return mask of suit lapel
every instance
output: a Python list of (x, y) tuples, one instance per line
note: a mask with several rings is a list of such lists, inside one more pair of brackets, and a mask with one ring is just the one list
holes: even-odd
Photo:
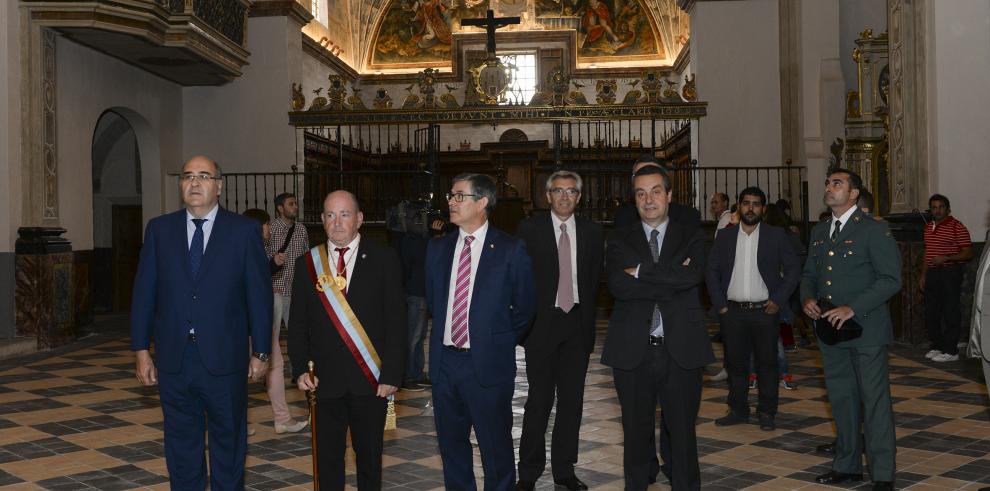
[(187, 210), (183, 209), (176, 213), (171, 227), (173, 230), (173, 239), (176, 242), (175, 247), (178, 252), (179, 250), (181, 267), (187, 278), (191, 281), (193, 280), (191, 273), (191, 266), (189, 258), (189, 238), (187, 228)]
[[(547, 213), (543, 227), (539, 227), (542, 240), (547, 248), (548, 254), (552, 263), (553, 284), (556, 285), (559, 281), (559, 266), (558, 246), (555, 232), (553, 218)], [(531, 254), (535, 252), (531, 250)]]
[(440, 243), (442, 248), (441, 252), (438, 256), (440, 264), (435, 266), (440, 267), (442, 285), (443, 299), (442, 303), (443, 309), (446, 309), (449, 299), (450, 283), (450, 279), (454, 257), (455, 248), (459, 233), (459, 231), (456, 233), (451, 233), (440, 239)]
[(590, 267), (587, 260), (583, 260), (585, 256), (587, 248), (587, 235), (586, 224), (578, 220), (575, 215), (574, 220), (576, 247), (577, 274), (578, 294), (581, 295), (580, 288), (583, 283), (582, 279), (586, 277), (587, 273), (587, 268)]
[[(499, 239), (497, 230), (489, 224), (489, 226), (484, 243), (480, 252), (480, 257), (478, 267), (475, 273), (475, 279), (473, 288), (474, 292), (478, 292), (479, 278), (487, 278), (491, 276), (486, 274), (495, 262), (494, 257), (496, 253), (496, 243)], [(479, 297), (472, 294), (472, 304), (474, 299)]]
[(223, 208), (219, 208), (215, 218), (202, 260), (196, 279), (205, 277), (210, 265), (213, 263), (218, 254), (225, 249), (224, 239), (230, 235), (226, 233), (229, 226), (229, 217)]
[(658, 263), (666, 264), (673, 258), (676, 251), (678, 250), (682, 237), (680, 230), (668, 217), (668, 221), (667, 228), (660, 246), (660, 251)]
[(629, 229), (628, 240), (630, 240), (634, 250), (644, 263), (653, 261), (648, 239), (643, 228), (642, 222), (637, 221), (636, 224)]
[(368, 254), (369, 248), (363, 238), (359, 243), (357, 251), (355, 251), (356, 256), (354, 259), (354, 265), (347, 290), (348, 296), (355, 292), (361, 292), (367, 275), (366, 270), (370, 265), (369, 261), (374, 261), (374, 257), (368, 259)]

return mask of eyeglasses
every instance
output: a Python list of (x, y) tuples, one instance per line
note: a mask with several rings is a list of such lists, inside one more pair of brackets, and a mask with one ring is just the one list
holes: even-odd
[(561, 194), (565, 194), (569, 196), (576, 196), (581, 193), (578, 189), (574, 188), (550, 188), (550, 193), (556, 196), (560, 196)]
[(209, 175), (211, 174), (202, 173), (200, 174), (184, 174), (179, 177), (180, 181), (184, 181), (188, 183), (199, 182), (204, 183), (210, 180), (219, 180), (222, 178)]
[(454, 194), (450, 193), (446, 193), (445, 196), (448, 202), (449, 201), (453, 200), (460, 203), (464, 201), (465, 197), (479, 197), (479, 195), (475, 194), (454, 193)]

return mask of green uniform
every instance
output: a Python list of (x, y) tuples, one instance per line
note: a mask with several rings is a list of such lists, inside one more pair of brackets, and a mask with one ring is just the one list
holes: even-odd
[(862, 473), (862, 444), (859, 436), (862, 427), (871, 476), (874, 481), (894, 481), (896, 443), (890, 395), (887, 347), (892, 339), (892, 324), (887, 302), (901, 288), (901, 259), (899, 251), (886, 223), (877, 221), (857, 208), (834, 240), (830, 238), (833, 218), (817, 224), (811, 232), (808, 257), (802, 275), (800, 290), (802, 299), (827, 299), (837, 306), (849, 306), (855, 314), (854, 320), (864, 328), (859, 338), (829, 346), (822, 342), (817, 343), (821, 351), (828, 395), (837, 430), (837, 447), (832, 470), (844, 473)]

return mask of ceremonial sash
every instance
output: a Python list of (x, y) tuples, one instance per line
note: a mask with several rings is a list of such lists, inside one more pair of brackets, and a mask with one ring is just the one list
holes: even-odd
[(381, 359), (369, 339), (366, 332), (349, 305), (342, 290), (336, 283), (330, 269), (328, 253), (326, 244), (322, 244), (311, 249), (307, 255), (307, 265), (314, 285), (317, 291), (317, 295), (340, 336), (370, 383), (373, 389), (377, 390), (380, 375)]

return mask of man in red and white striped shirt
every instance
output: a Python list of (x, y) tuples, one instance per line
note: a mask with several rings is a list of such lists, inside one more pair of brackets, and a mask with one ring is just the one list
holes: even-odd
[(940, 194), (933, 194), (928, 201), (933, 220), (926, 225), (924, 233), (925, 257), (921, 270), (920, 289), (925, 293), (926, 325), (930, 342), (930, 350), (925, 357), (937, 362), (957, 361), (961, 324), (961, 311), (960, 298), (964, 264), (973, 257), (970, 233), (963, 224), (950, 215), (951, 210), (948, 198)]

